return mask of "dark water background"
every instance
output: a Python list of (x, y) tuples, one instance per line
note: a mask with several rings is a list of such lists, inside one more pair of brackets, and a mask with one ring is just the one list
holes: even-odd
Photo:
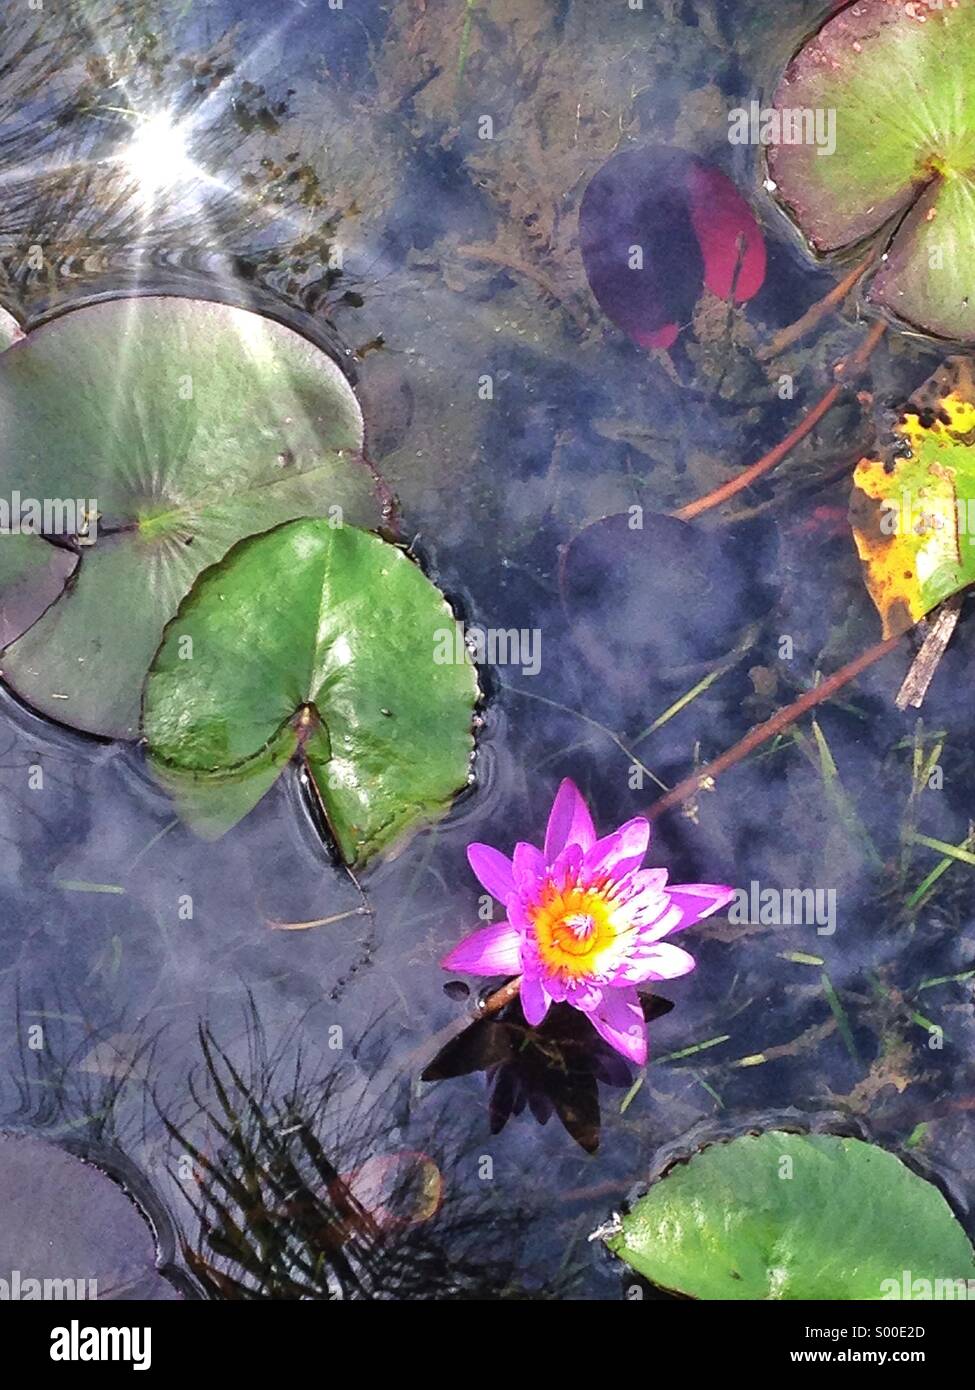
[[(692, 934), (699, 970), (661, 991), (676, 1007), (652, 1026), (651, 1063), (636, 1093), (604, 1087), (599, 1152), (586, 1154), (554, 1117), (543, 1128), (525, 1112), (491, 1135), (483, 1075), (425, 1085), (417, 1080), (431, 1040), (467, 1007), (446, 994), (438, 957), (476, 922), (478, 889), (465, 863), (466, 843), (539, 839), (558, 779), (573, 776), (606, 829), (649, 806), (657, 787), (632, 785), (633, 753), (669, 786), (880, 635), (843, 519), (849, 483), (835, 472), (869, 446), (891, 406), (928, 375), (941, 355), (933, 345), (891, 334), (871, 362), (870, 401), (847, 400), (768, 482), (701, 526), (702, 543), (664, 529), (614, 590), (614, 550), (585, 625), (559, 601), (559, 550), (589, 523), (635, 504), (657, 513), (692, 499), (776, 440), (829, 383), (829, 365), (863, 337), (855, 301), (770, 370), (753, 356), (762, 332), (797, 318), (836, 278), (810, 262), (762, 189), (756, 150), (728, 145), (727, 109), (764, 94), (825, 7), (800, 0), (648, 0), (643, 13), (599, 0), (396, 0), (169, 3), (87, 3), (31, 15), (22, 0), (6, 0), (0, 65), (0, 259), (3, 301), (28, 323), (107, 293), (168, 290), (230, 299), (280, 316), (334, 350), (360, 388), (372, 455), (400, 498), (404, 534), (463, 615), (481, 625), (542, 631), (541, 672), (484, 671), (488, 697), (473, 786), (446, 821), (361, 877), (372, 912), (304, 932), (273, 931), (268, 924), (355, 911), (362, 899), (344, 871), (331, 866), (295, 786), (282, 783), (216, 847), (194, 839), (144, 773), (140, 751), (55, 729), (4, 695), (0, 704), (0, 989), (3, 1122), (118, 1158), (195, 1243), (194, 1185), (160, 1116), (176, 1117), (211, 1154), (221, 1147), (188, 1089), (212, 1101), (197, 1034), (202, 1019), (248, 1076), (300, 1074), (324, 1109), (321, 1137), (343, 1173), (377, 1153), (423, 1151), (443, 1173), (443, 1208), (426, 1226), (448, 1261), (509, 1254), (520, 1285), (613, 1299), (625, 1281), (587, 1238), (666, 1147), (701, 1122), (732, 1128), (768, 1111), (829, 1112), (921, 1163), (960, 1198), (972, 1181), (972, 980), (927, 983), (975, 969), (968, 865), (954, 863), (918, 907), (909, 898), (940, 856), (906, 840), (911, 828), (959, 845), (973, 822), (971, 625), (963, 623), (921, 713), (898, 714), (892, 699), (911, 655), (906, 646), (818, 714), (839, 777), (829, 774), (808, 725), (727, 773), (693, 818), (672, 812), (657, 825), (651, 857), (677, 880), (836, 890), (837, 931), (710, 922)], [(617, 333), (589, 297), (575, 243), (577, 203), (588, 178), (618, 146), (675, 143), (717, 163), (750, 197), (769, 239), (769, 280), (742, 317), (701, 310), (669, 366)], [(192, 155), (215, 179), (196, 198), (145, 213), (106, 158), (123, 129), (98, 107), (169, 110), (191, 130)], [(914, 752), (941, 744), (944, 788), (911, 793)], [(642, 732), (710, 674), (714, 681), (652, 735)], [(274, 170), (295, 150), (312, 173), (290, 182)], [(778, 373), (795, 374), (796, 399), (778, 399)], [(323, 260), (337, 241), (345, 252), (341, 276)], [(43, 765), (45, 792), (28, 791), (28, 768)], [(277, 1066), (265, 1066), (254, 1041), (262, 1029)], [(494, 376), (495, 400), (477, 399), (481, 374)], [(32, 1052), (27, 1029), (41, 1020), (46, 1045)], [(477, 139), (481, 115), (493, 116), (495, 140)], [(43, 271), (25, 264), (34, 243), (45, 247)], [(179, 896), (189, 893), (194, 918), (179, 920)], [(105, 1038), (129, 1061), (106, 1063)]]

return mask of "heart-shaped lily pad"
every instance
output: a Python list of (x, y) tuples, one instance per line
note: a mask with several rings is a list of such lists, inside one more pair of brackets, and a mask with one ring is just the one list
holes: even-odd
[(939, 1190), (910, 1170), (893, 1154), (860, 1140), (825, 1134), (799, 1135), (775, 1130), (757, 1135), (749, 1134), (705, 1148), (658, 1180), (607, 1238), (609, 1248), (655, 1285), (703, 1300), (873, 1300), (918, 1296), (917, 1287), (952, 1284), (951, 1297), (975, 1276), (975, 1256), (970, 1241)]
[(817, 252), (837, 251), (880, 233), (890, 239), (883, 261), (868, 290), (868, 299), (912, 325), (944, 338), (975, 340), (975, 272), (970, 251), (975, 237), (975, 0), (856, 0), (828, 20), (792, 60), (773, 98), (778, 120), (767, 162), (779, 196)]
[(968, 358), (950, 358), (911, 398), (895, 428), (890, 442), (877, 456), (863, 459), (856, 465), (850, 515), (867, 587), (882, 619), (884, 637), (903, 632), (951, 595), (975, 582), (975, 379)]
[(223, 562), (203, 575), (167, 630), (146, 684), (144, 726), (153, 770), (199, 833), (215, 838), (250, 810), (291, 760), (298, 756), (310, 778), (345, 861), (361, 862), (415, 824), (438, 817), (468, 778), (473, 745), (472, 712), (478, 693), (475, 671), (463, 645), (454, 642), (455, 620), (442, 595), (403, 551), (368, 532), (305, 518), (240, 543)]
[[(240, 539), (300, 515), (329, 515), (356, 524), (377, 522), (371, 470), (362, 459), (362, 420), (356, 398), (336, 365), (310, 342), (278, 323), (230, 306), (178, 298), (148, 297), (102, 303), (78, 309), (33, 331), (16, 349), (0, 356), (0, 476), (3, 494), (73, 502), (76, 512), (97, 511), (97, 525), (81, 550), (77, 570), (59, 598), (2, 656), (3, 676), (16, 692), (38, 711), (86, 731), (119, 738), (137, 735), (141, 686), (166, 624), (198, 575)], [(50, 582), (29, 546), (19, 546), (0, 567), (0, 581), (25, 589)]]

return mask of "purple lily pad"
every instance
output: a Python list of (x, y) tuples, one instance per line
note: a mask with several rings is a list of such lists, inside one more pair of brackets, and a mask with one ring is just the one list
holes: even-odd
[(99, 1168), (35, 1136), (0, 1136), (0, 1285), (0, 1298), (21, 1299), (175, 1300), (182, 1296), (158, 1268), (156, 1238), (146, 1217), (125, 1190)]
[(705, 288), (722, 298), (740, 304), (752, 298), (762, 286), (767, 266), (764, 237), (748, 204), (728, 177), (692, 154), (668, 147), (648, 147), (618, 152), (592, 177), (580, 206), (580, 247), (590, 287), (603, 312), (640, 347), (670, 349)]

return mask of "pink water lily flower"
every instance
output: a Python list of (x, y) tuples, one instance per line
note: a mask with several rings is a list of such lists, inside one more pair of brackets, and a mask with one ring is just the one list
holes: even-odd
[(520, 996), (525, 1019), (532, 1025), (541, 1023), (553, 1002), (566, 1002), (586, 1014), (601, 1037), (630, 1060), (642, 1066), (647, 1056), (646, 1026), (636, 987), (650, 981), (674, 979), (691, 971), (696, 963), (689, 953), (663, 938), (693, 925), (728, 903), (735, 893), (731, 887), (707, 884), (667, 885), (667, 870), (640, 868), (651, 840), (648, 820), (634, 818), (606, 837), (598, 838), (588, 808), (573, 782), (562, 781), (550, 812), (543, 849), (519, 842), (511, 859), (488, 845), (475, 843), (468, 847), (468, 859), (476, 876), (491, 895), (506, 906), (507, 919), (475, 930), (441, 960), (443, 969), (477, 975), (521, 975)]

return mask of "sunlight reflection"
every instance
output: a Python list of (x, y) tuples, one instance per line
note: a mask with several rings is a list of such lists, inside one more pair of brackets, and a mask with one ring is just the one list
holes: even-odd
[(157, 113), (140, 119), (131, 140), (121, 153), (121, 160), (135, 181), (145, 202), (153, 202), (161, 191), (194, 178), (199, 172), (189, 155), (184, 134), (165, 113)]

